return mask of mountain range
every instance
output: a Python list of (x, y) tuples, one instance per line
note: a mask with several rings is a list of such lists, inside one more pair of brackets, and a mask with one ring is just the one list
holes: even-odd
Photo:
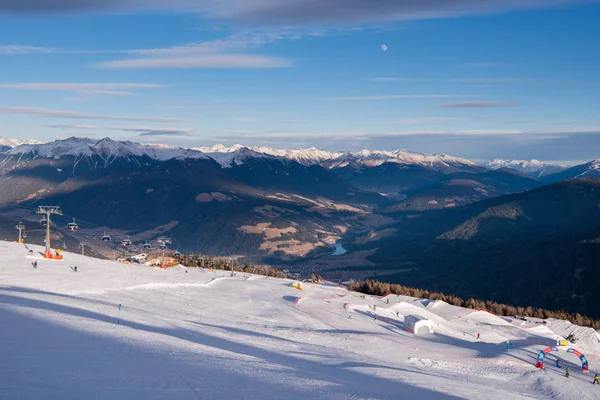
[[(548, 307), (566, 306), (600, 316), (600, 310), (589, 302), (599, 300), (582, 286), (582, 279), (595, 278), (592, 266), (597, 253), (600, 224), (597, 219), (600, 165), (598, 160), (570, 168), (537, 162), (497, 160), (482, 163), (447, 155), (427, 155), (404, 150), (386, 151), (331, 152), (314, 149), (286, 150), (267, 147), (223, 146), (190, 149), (163, 145), (149, 145), (109, 139), (70, 138), (47, 143), (1, 140), (6, 145), (0, 152), (0, 211), (3, 217), (0, 232), (5, 238), (15, 236), (14, 223), (23, 219), (32, 238), (41, 242), (43, 235), (35, 209), (40, 205), (61, 205), (65, 216), (55, 218), (54, 230), (62, 247), (76, 252), (83, 241), (95, 255), (112, 258), (123, 252), (141, 250), (141, 244), (169, 235), (179, 251), (239, 258), (254, 262), (264, 262), (292, 270), (321, 273), (340, 279), (374, 277), (469, 296)], [(64, 229), (74, 217), (81, 227), (76, 233)], [(127, 237), (135, 244), (128, 250), (119, 245)], [(522, 289), (532, 282), (538, 297)], [(114, 239), (109, 243), (98, 240), (105, 232)], [(565, 274), (571, 279), (558, 279)]]

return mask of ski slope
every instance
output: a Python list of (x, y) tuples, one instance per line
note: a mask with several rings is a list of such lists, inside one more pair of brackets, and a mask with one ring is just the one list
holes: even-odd
[[(600, 368), (598, 333), (557, 320), (547, 324), (506, 320), (484, 312), (464, 309), (437, 302), (400, 296), (375, 297), (359, 295), (331, 285), (305, 285), (302, 291), (291, 287), (292, 281), (222, 271), (177, 267), (166, 270), (99, 260), (64, 252), (65, 261), (38, 260), (38, 269), (33, 268), (25, 246), (0, 241), (0, 399), (427, 399), (520, 399), (543, 398), (566, 399), (600, 399), (600, 387), (592, 385), (593, 373)], [(573, 372), (568, 380), (554, 364), (555, 353), (548, 355), (544, 372), (533, 367), (539, 350), (554, 345), (558, 334), (554, 330), (575, 331), (586, 340), (576, 347), (588, 356), (591, 371), (582, 372), (578, 358), (564, 352), (558, 355)], [(403, 319), (411, 313), (432, 319), (439, 327), (434, 334), (416, 336), (403, 330)], [(503, 342), (509, 338), (514, 344), (508, 352)], [(30, 245), (36, 252), (43, 249)], [(69, 267), (77, 265), (78, 273)]]

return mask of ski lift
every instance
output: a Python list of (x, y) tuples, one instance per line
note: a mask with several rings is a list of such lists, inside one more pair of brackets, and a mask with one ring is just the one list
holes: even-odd
[(75, 218), (73, 218), (73, 222), (67, 224), (67, 229), (73, 231), (79, 230), (78, 229), (78, 225), (75, 221)]
[(110, 235), (106, 234), (106, 233), (105, 231), (103, 236), (101, 236), (101, 241), (111, 241), (111, 239)]
[(122, 245), (126, 247), (131, 246), (132, 243), (130, 239), (129, 240), (129, 236), (127, 236), (127, 238), (122, 241)]
[(48, 225), (48, 221), (45, 216), (40, 220), (40, 224), (42, 227), (46, 227)]
[(142, 247), (144, 248), (142, 249), (150, 249), (152, 248), (151, 244), (146, 241), (145, 242)]
[(190, 260), (190, 261), (194, 260), (194, 256), (195, 255), (192, 254), (188, 255), (188, 260)]
[(176, 258), (177, 258), (181, 257), (181, 253), (178, 251), (174, 251), (176, 252), (172, 255)]
[(167, 248), (166, 244), (161, 244), (159, 247), (160, 250), (165, 250)]

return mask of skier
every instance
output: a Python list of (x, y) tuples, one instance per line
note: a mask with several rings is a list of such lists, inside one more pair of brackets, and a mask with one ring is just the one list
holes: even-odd
[(570, 369), (568, 366), (566, 369), (566, 375), (565, 375), (568, 379), (570, 375)]
[(600, 385), (599, 375), (596, 372), (594, 379), (593, 384), (597, 384), (598, 383)]
[(78, 268), (76, 265), (74, 268), (75, 273), (76, 272), (78, 272)]
[(37, 268), (38, 263), (36, 262), (38, 261), (34, 261), (33, 264), (33, 268)]
[(477, 339), (480, 339), (480, 333), (477, 334)]
[(387, 299), (387, 304), (389, 304), (389, 299)]
[(377, 318), (377, 315), (374, 315), (374, 319), (376, 322)]
[(559, 368), (561, 368), (560, 361), (561, 360), (557, 358), (556, 361), (556, 366)]

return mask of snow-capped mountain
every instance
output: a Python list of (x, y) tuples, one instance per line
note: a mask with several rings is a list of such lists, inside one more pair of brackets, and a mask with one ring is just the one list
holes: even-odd
[(26, 139), (8, 138), (0, 137), (0, 150), (5, 150), (13, 148), (21, 145), (28, 144), (39, 144), (43, 142), (31, 139)]
[(326, 161), (333, 160), (343, 155), (345, 153), (323, 151), (315, 148), (303, 149), (278, 149), (270, 147), (249, 147), (238, 144), (228, 147), (220, 144), (210, 147), (202, 147), (193, 149), (202, 152), (219, 162), (222, 166), (227, 167), (231, 165), (231, 162), (238, 164), (246, 157), (250, 156), (259, 157), (263, 157), (267, 156), (294, 161), (306, 166), (320, 164)]
[(471, 160), (440, 154), (431, 155), (410, 152), (406, 150), (383, 151), (375, 150), (363, 150), (356, 152), (333, 152), (320, 150), (315, 148), (301, 149), (277, 149), (270, 147), (247, 147), (239, 144), (229, 147), (219, 144), (212, 147), (204, 147), (193, 149), (203, 152), (223, 165), (228, 167), (242, 150), (246, 150), (246, 154), (253, 154), (257, 157), (270, 156), (294, 161), (306, 166), (319, 165), (332, 169), (350, 166), (359, 167), (375, 167), (388, 162), (409, 165), (417, 165), (438, 170), (448, 170), (466, 168), (482, 168), (479, 164)]
[(357, 166), (374, 167), (379, 166), (385, 163), (393, 163), (407, 165), (416, 165), (436, 170), (447, 171), (454, 169), (471, 168), (482, 168), (479, 164), (473, 161), (467, 159), (455, 157), (444, 154), (438, 154), (430, 155), (410, 152), (406, 150), (382, 151), (376, 150), (372, 151), (368, 150), (362, 150), (357, 152), (352, 152), (346, 153), (335, 159), (329, 164), (330, 168), (339, 168), (349, 166)]
[(208, 158), (202, 153), (195, 150), (181, 148), (162, 145), (147, 145), (125, 141), (118, 141), (106, 138), (100, 140), (72, 137), (65, 140), (57, 140), (52, 142), (41, 144), (23, 144), (6, 151), (5, 154), (12, 155), (51, 158), (59, 158), (67, 156), (71, 156), (78, 158), (98, 156), (106, 162), (110, 162), (119, 157), (141, 157), (146, 156), (156, 160), (164, 161), (171, 159), (202, 158)]
[(566, 169), (566, 166), (543, 162), (533, 159), (529, 161), (525, 160), (520, 160), (500, 159), (496, 159), (483, 161), (481, 164), (491, 169), (509, 168), (514, 169), (529, 176), (538, 178), (543, 176), (560, 172)]
[(546, 176), (543, 180), (547, 182), (555, 182), (572, 179), (583, 178), (600, 178), (600, 159), (597, 159), (590, 162), (569, 168), (557, 173)]

